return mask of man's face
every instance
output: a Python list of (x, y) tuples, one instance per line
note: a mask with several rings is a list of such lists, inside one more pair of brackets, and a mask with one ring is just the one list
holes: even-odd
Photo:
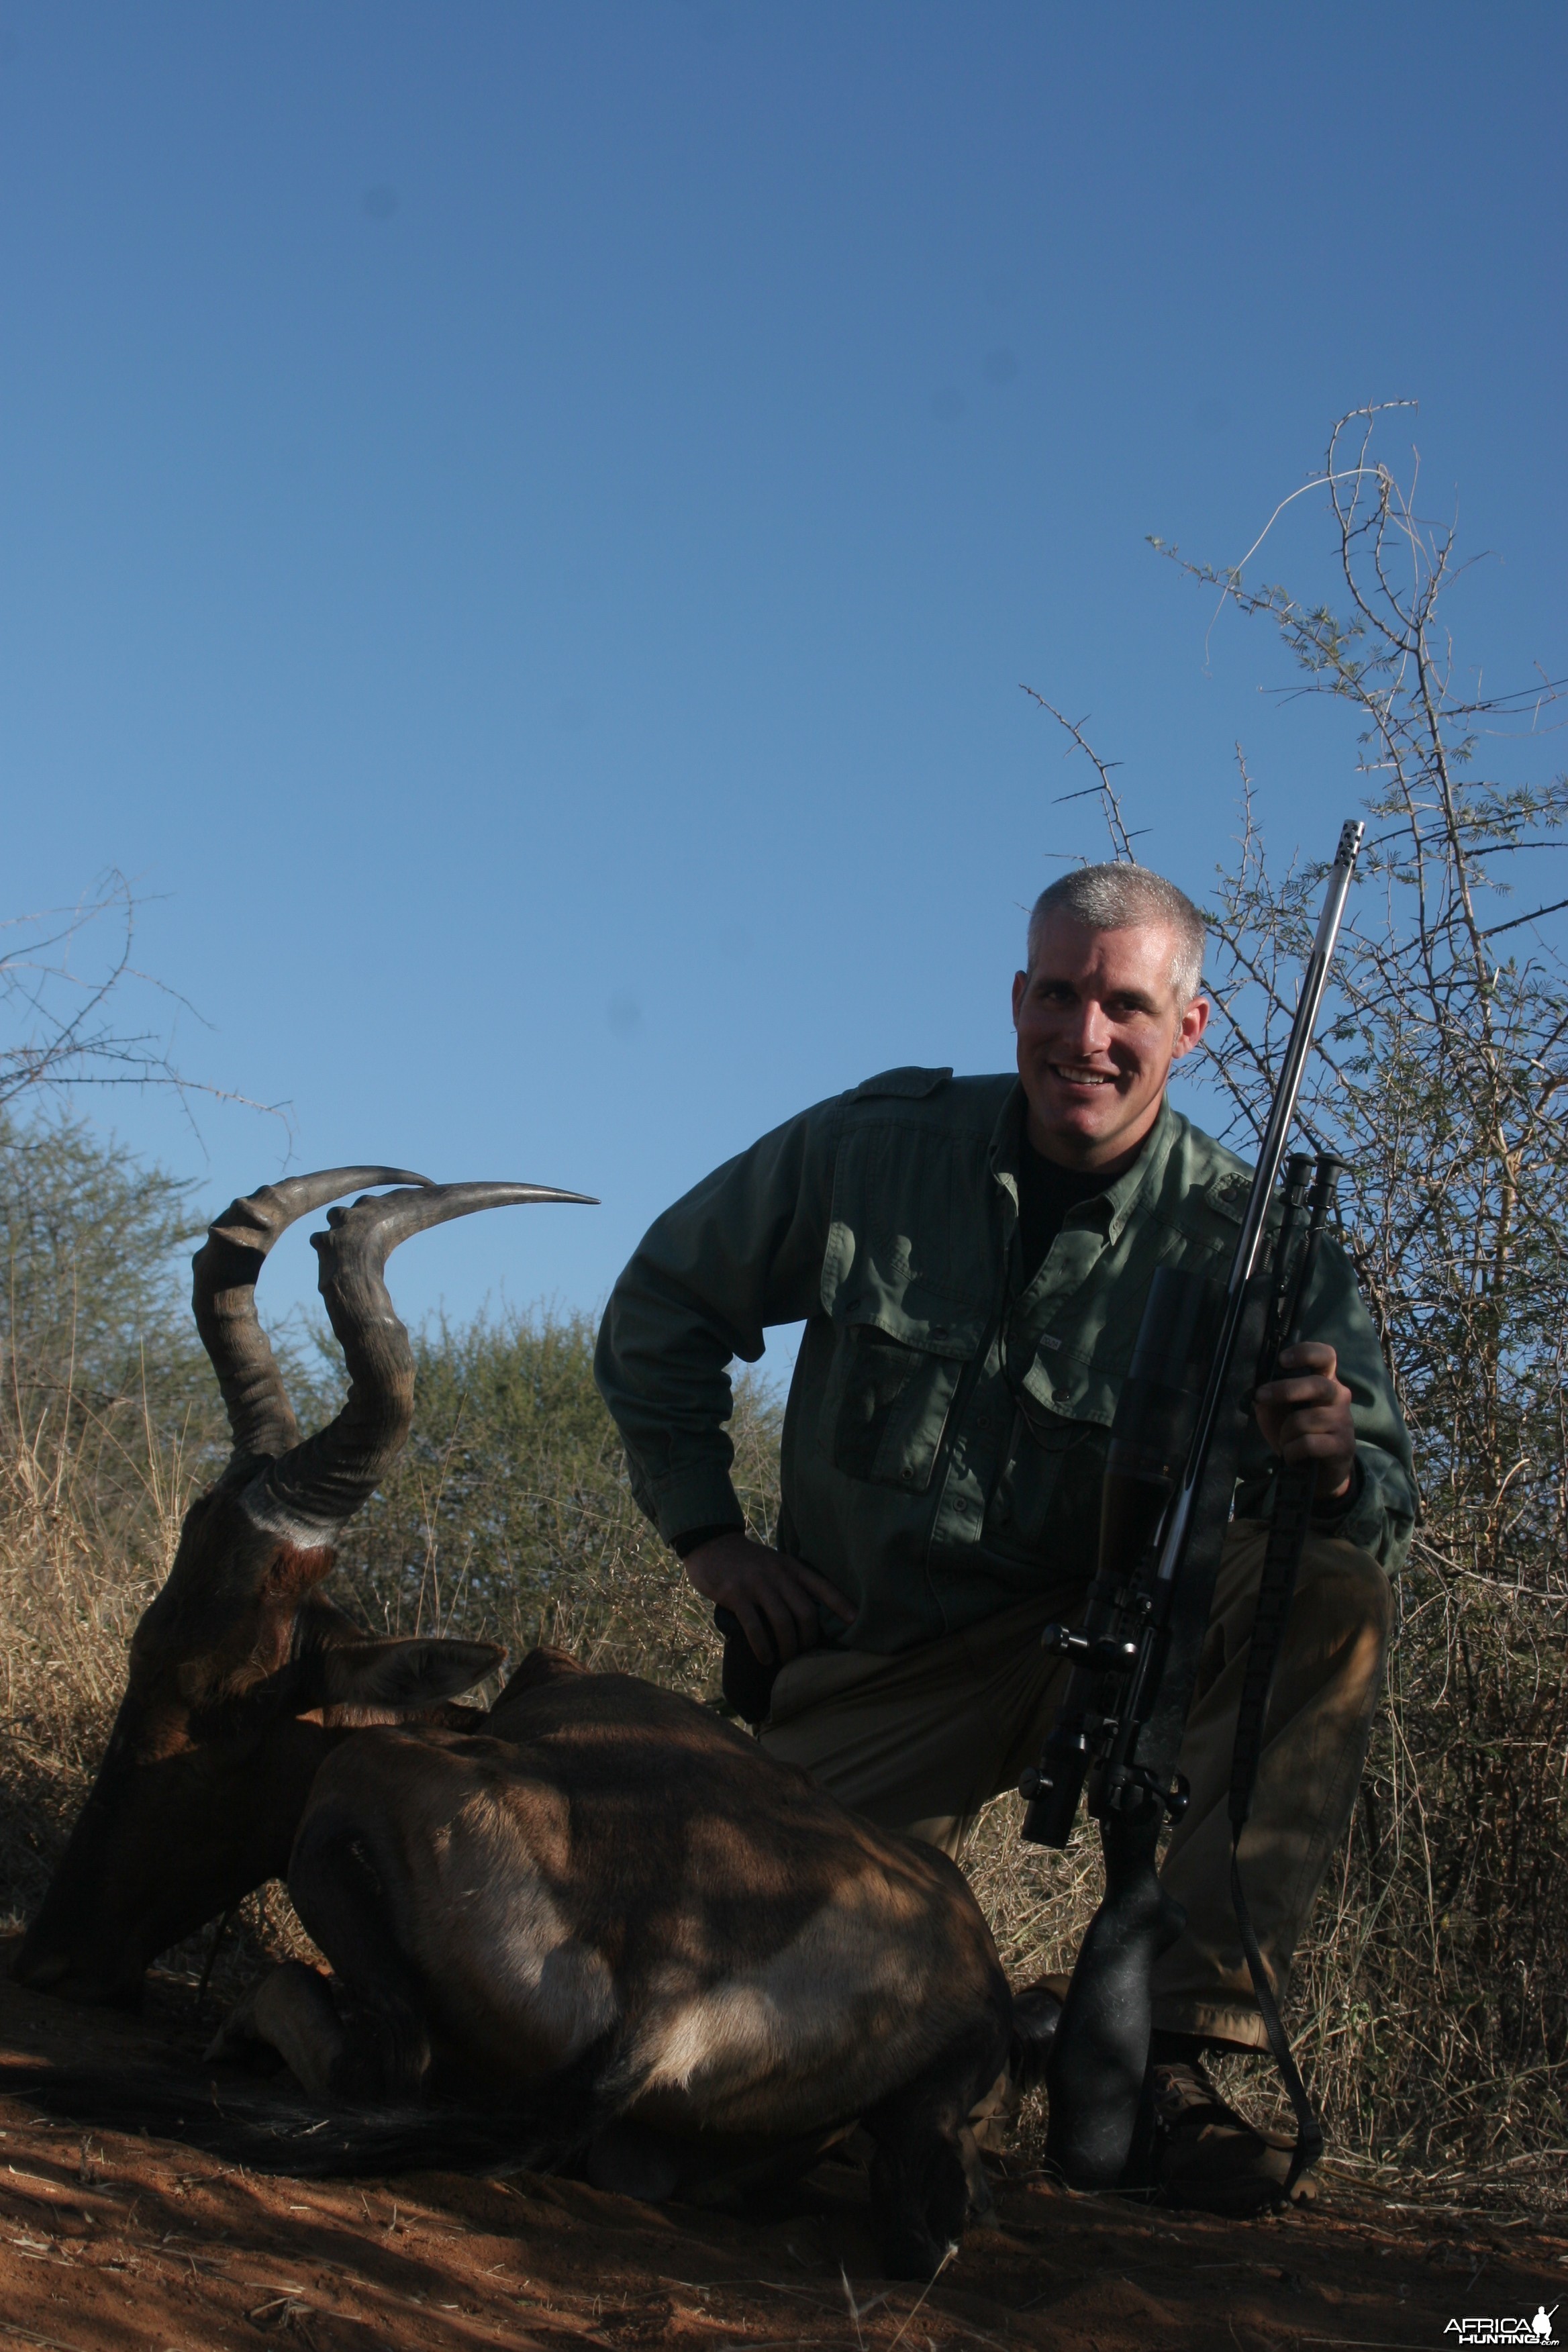
[(1191, 1051), (1204, 1035), (1210, 1007), (1201, 995), (1184, 1007), (1177, 1002), (1171, 981), (1175, 936), (1164, 923), (1109, 930), (1091, 929), (1067, 916), (1051, 916), (1037, 937), (1031, 971), (1016, 974), (1012, 997), (1018, 1068), (1026, 1100), (1028, 1137), (1037, 1150), (1060, 1165), (1113, 1175), (1132, 1160), (1155, 1120), (1172, 1062)]

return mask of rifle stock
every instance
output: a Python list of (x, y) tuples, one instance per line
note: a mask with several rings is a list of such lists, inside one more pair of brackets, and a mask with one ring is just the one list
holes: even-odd
[(1156, 1853), (1164, 1818), (1163, 1807), (1152, 1797), (1140, 1813), (1109, 1812), (1100, 1822), (1105, 1873), (1105, 1895), (1085, 1935), (1045, 2073), (1049, 2101), (1047, 2158), (1074, 2188), (1104, 2191), (1127, 2184), (1138, 2145), (1147, 2083), (1154, 1968), (1185, 1927), (1186, 1911), (1160, 1886)]

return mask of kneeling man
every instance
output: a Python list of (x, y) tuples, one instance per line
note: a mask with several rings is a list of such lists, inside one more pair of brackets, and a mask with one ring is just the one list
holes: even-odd
[[(711, 1174), (655, 1223), (613, 1291), (598, 1343), (597, 1379), (625, 1442), (636, 1495), (703, 1596), (732, 1612), (773, 1679), (761, 1739), (873, 1820), (956, 1850), (981, 1809), (1039, 1758), (1068, 1668), (1038, 1644), (1048, 1621), (1077, 1622), (1094, 1565), (1104, 1447), (1154, 1267), (1169, 1264), (1226, 1275), (1248, 1187), (1244, 1165), (1168, 1105), (1169, 1072), (1204, 1036), (1203, 919), (1182, 892), (1144, 867), (1121, 864), (1075, 871), (1040, 896), (1012, 992), (1018, 1075), (957, 1078), (945, 1069), (897, 1068), (803, 1113)], [(1373, 1332), (1342, 1250), (1321, 1251), (1298, 1346), (1258, 1398), (1182, 1761), (1193, 1799), (1169, 1843), (1162, 1878), (1187, 1910), (1187, 1928), (1157, 1970), (1153, 2064), (1166, 2198), (1243, 2209), (1275, 2194), (1287, 2171), (1284, 2144), (1251, 2129), (1219, 2099), (1201, 2063), (1205, 2049), (1267, 2047), (1229, 1901), (1226, 1792), (1276, 1462), (1316, 1462), (1317, 1507), (1276, 1675), (1247, 1848), (1254, 1920), (1279, 1990), (1357, 1790), (1393, 1614), (1388, 1578), (1407, 1548), (1414, 1510), (1410, 1450)], [(778, 1548), (751, 1539), (731, 1481), (729, 1360), (758, 1359), (767, 1326), (805, 1321), (784, 1419)]]

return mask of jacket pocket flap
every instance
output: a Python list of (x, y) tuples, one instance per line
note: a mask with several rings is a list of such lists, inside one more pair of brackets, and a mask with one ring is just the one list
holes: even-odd
[(1044, 1363), (1037, 1357), (1019, 1383), (1030, 1429), (1038, 1440), (1052, 1425), (1053, 1417), (1058, 1417), (1063, 1428), (1070, 1430), (1072, 1424), (1090, 1423), (1110, 1429), (1122, 1383), (1119, 1375), (1068, 1359)]
[(972, 1360), (980, 1346), (986, 1320), (984, 1310), (972, 1311), (948, 1298), (910, 1283), (897, 1297), (884, 1291), (856, 1289), (852, 1296), (840, 1292), (834, 1303), (833, 1322), (850, 1328), (873, 1328), (919, 1352), (962, 1361)]

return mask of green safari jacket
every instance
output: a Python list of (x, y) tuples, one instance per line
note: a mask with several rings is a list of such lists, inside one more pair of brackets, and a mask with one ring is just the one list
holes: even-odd
[[(781, 1548), (809, 1563), (858, 1603), (850, 1627), (824, 1613), (825, 1642), (885, 1655), (933, 1640), (1029, 1598), (1044, 1581), (1093, 1572), (1104, 1447), (1154, 1268), (1167, 1263), (1226, 1275), (1250, 1181), (1245, 1164), (1165, 1104), (1135, 1165), (1074, 1209), (1026, 1287), (1016, 1239), (1023, 1099), (1017, 1079), (902, 1067), (801, 1113), (709, 1176), (655, 1223), (613, 1290), (599, 1337), (595, 1376), (625, 1443), (636, 1498), (667, 1539), (742, 1519), (731, 1478), (729, 1360), (759, 1359), (767, 1326), (806, 1322), (784, 1420)], [(1395, 1569), (1407, 1549), (1415, 1503), (1409, 1442), (1347, 1259), (1331, 1243), (1322, 1249), (1301, 1328), (1335, 1347), (1358, 1426), (1358, 1467), (1349, 1497), (1321, 1522)], [(1236, 1496), (1239, 1514), (1266, 1512), (1274, 1459), (1255, 1427)]]

